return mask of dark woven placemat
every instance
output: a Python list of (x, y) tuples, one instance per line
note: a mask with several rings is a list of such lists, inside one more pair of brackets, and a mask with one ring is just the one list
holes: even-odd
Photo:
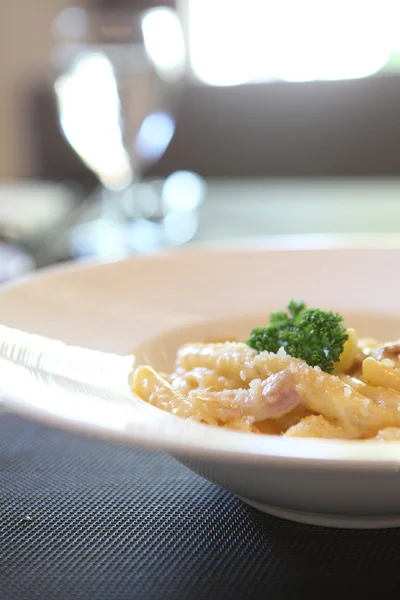
[(95, 442), (52, 431), (9, 415), (1, 415), (0, 421), (0, 600), (126, 600), (152, 600), (266, 598), (290, 600), (313, 597), (336, 598), (345, 593), (360, 597), (397, 598), (400, 594), (400, 530), (370, 531), (346, 531), (298, 525), (261, 514), (243, 504), (231, 494), (202, 479), (166, 455)]

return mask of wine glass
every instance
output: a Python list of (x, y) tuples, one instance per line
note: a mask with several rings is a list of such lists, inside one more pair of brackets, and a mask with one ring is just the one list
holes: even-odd
[(184, 81), (186, 63), (184, 38), (177, 11), (161, 5), (144, 11), (136, 11), (128, 7), (88, 10), (77, 8), (66, 8), (56, 19), (54, 28), (61, 41), (57, 44), (53, 57), (55, 70), (54, 87), (58, 108), (60, 125), (66, 139), (83, 161), (98, 177), (100, 184), (100, 215), (75, 230), (76, 254), (99, 254), (106, 257), (126, 254), (131, 247), (132, 219), (140, 215), (137, 185), (143, 170), (159, 159), (166, 149), (174, 133), (175, 121), (174, 117)]

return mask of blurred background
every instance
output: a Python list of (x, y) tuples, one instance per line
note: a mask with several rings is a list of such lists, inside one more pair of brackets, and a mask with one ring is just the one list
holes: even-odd
[(38, 2), (15, 0), (0, 5), (0, 280), (4, 281), (33, 269), (71, 259), (95, 258), (106, 259), (198, 242), (214, 242), (282, 235), (377, 233), (397, 234), (400, 226), (400, 34), (400, 3), (396, 0), (188, 0), (158, 2), (150, 0), (42, 0)]

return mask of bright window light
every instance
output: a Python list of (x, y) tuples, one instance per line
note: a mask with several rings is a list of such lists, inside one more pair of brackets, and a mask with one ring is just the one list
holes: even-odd
[(369, 76), (382, 69), (393, 52), (399, 48), (398, 24), (400, 20), (400, 0), (287, 0), (188, 0), (188, 32), (190, 59), (194, 75), (201, 81), (210, 85), (223, 86), (270, 80), (299, 81), (351, 79)]

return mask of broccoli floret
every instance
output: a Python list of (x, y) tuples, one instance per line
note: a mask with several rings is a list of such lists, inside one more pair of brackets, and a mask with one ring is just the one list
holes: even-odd
[(265, 327), (259, 327), (252, 330), (247, 344), (259, 352), (266, 351), (276, 353), (282, 346), (288, 355), (302, 359), (312, 366), (318, 366), (325, 372), (332, 373), (334, 362), (338, 362), (348, 336), (343, 323), (343, 319), (339, 314), (316, 308), (308, 308), (303, 301), (292, 301), (288, 304), (287, 311), (278, 311), (271, 314), (269, 324)]

